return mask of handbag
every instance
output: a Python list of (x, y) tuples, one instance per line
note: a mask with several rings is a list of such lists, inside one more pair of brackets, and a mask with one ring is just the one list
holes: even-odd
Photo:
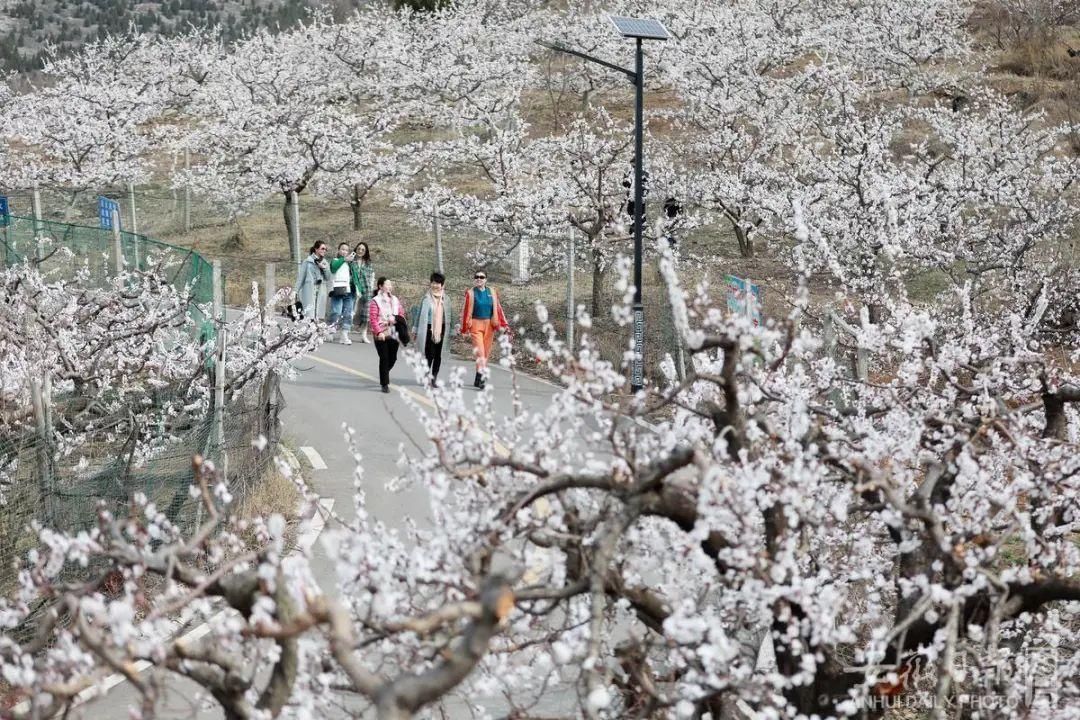
[(400, 315), (395, 316), (394, 325), (398, 341), (404, 346), (408, 345), (410, 341), (410, 336), (407, 322), (404, 316)]
[(298, 299), (284, 307), (281, 312), (283, 316), (293, 321), (301, 320), (304, 316), (303, 311), (303, 306), (300, 300)]
[(329, 292), (329, 297), (344, 297), (349, 295), (351, 290), (349, 286), (336, 286)]

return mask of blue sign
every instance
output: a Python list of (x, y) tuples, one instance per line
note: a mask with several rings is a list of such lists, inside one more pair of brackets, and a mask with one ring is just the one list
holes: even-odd
[(750, 317), (755, 326), (760, 326), (762, 322), (762, 295), (760, 286), (754, 284), (748, 279), (739, 278), (728, 274), (725, 278), (727, 285), (727, 306), (730, 312)]
[(99, 224), (101, 229), (112, 229), (112, 219), (114, 212), (119, 222), (120, 212), (119, 202), (105, 197), (98, 196)]
[(9, 201), (6, 196), (0, 196), (0, 227), (7, 227), (10, 223), (10, 214)]

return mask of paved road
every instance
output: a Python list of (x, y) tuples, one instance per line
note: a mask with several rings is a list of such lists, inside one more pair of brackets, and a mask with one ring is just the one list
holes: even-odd
[[(425, 447), (427, 439), (402, 395), (408, 395), (414, 402), (431, 406), (428, 391), (416, 381), (410, 364), (401, 356), (391, 376), (391, 394), (382, 394), (378, 382), (378, 359), (373, 345), (356, 343), (351, 346), (328, 344), (293, 365), (301, 370), (297, 379), (282, 383), (286, 406), (284, 417), (285, 438), (290, 447), (315, 447), (328, 468), (307, 473), (319, 495), (335, 501), (334, 509), (346, 522), (356, 517), (353, 502), (353, 461), (344, 438), (343, 423), (355, 430), (362, 459), (367, 511), (392, 527), (403, 527), (407, 517), (422, 526), (429, 524), (427, 494), (421, 489), (392, 493), (385, 489), (386, 482), (398, 475), (399, 443), (404, 442), (408, 453), (416, 452), (412, 443)], [(526, 406), (541, 406), (553, 393), (552, 385), (519, 374), (519, 395)], [(493, 366), (492, 388), (499, 413), (511, 413), (510, 373)], [(313, 551), (316, 575), (325, 590), (331, 592), (335, 581), (320, 544)], [(467, 373), (468, 393), (479, 392), (471, 389), (472, 364), (446, 356), (440, 374), (440, 381), (448, 381), (456, 367)]]
[[(405, 393), (418, 403), (431, 404), (426, 389), (416, 382), (411, 366), (402, 355), (391, 376), (392, 394), (382, 394), (378, 382), (378, 359), (373, 345), (358, 343), (348, 346), (330, 343), (293, 364), (299, 371), (297, 378), (281, 383), (286, 403), (283, 419), (285, 439), (293, 448), (312, 447), (325, 463), (326, 469), (305, 468), (305, 474), (321, 497), (334, 500), (334, 511), (347, 521), (355, 517), (353, 498), (354, 464), (344, 437), (343, 422), (355, 429), (363, 458), (364, 480), (367, 510), (375, 517), (392, 526), (402, 526), (407, 517), (422, 525), (429, 523), (427, 496), (421, 488), (397, 494), (386, 491), (386, 482), (398, 475), (399, 443), (404, 441), (409, 452), (415, 452), (407, 438), (425, 446), (423, 433), (401, 393)], [(161, 718), (220, 719), (220, 711), (199, 709), (196, 684), (178, 679), (169, 688)], [(78, 708), (84, 718), (124, 718), (136, 694), (125, 683), (106, 695)], [(542, 406), (553, 393), (552, 385), (518, 374), (520, 399), (527, 406)], [(498, 412), (511, 413), (510, 373), (494, 365), (490, 385)], [(314, 572), (325, 592), (336, 593), (336, 577), (321, 544), (316, 542), (311, 551)], [(471, 394), (472, 363), (450, 358), (447, 353), (439, 376), (445, 382), (458, 367), (465, 373)]]

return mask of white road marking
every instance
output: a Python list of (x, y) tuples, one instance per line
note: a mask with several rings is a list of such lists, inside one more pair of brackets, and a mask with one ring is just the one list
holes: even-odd
[[(374, 381), (374, 377), (362, 371), (321, 357), (310, 355), (308, 358), (322, 364), (359, 377)], [(552, 514), (552, 508), (547, 498), (539, 498), (534, 504), (534, 511), (537, 517), (543, 519)], [(541, 577), (546, 567), (542, 564), (527, 569), (522, 578), (526, 584), (533, 584)], [(435, 407), (434, 401), (425, 393), (421, 393), (405, 388), (399, 388), (400, 392), (408, 395), (417, 401), (430, 407)], [(509, 448), (485, 431), (480, 431), (481, 435), (492, 440), (496, 452), (504, 457), (508, 457), (511, 453)], [(299, 449), (311, 458), (310, 452), (316, 452), (311, 448), (302, 447)], [(558, 389), (558, 386), (544, 380), (539, 381)], [(312, 461), (313, 466), (318, 469), (318, 465)], [(504, 368), (499, 368), (508, 373)]]
[(318, 470), (324, 470), (328, 467), (318, 452), (313, 447), (303, 446), (298, 449), (307, 457), (313, 469)]
[(326, 517), (332, 509), (335, 503), (334, 499), (325, 498), (320, 500), (320, 505), (326, 512), (316, 512), (311, 520), (308, 529), (298, 537), (297, 544), (300, 549), (305, 552), (312, 547), (325, 526)]

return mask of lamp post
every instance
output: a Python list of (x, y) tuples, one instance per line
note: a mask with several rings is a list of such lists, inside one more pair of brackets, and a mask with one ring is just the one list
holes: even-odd
[(643, 388), (644, 376), (643, 368), (644, 346), (644, 313), (642, 299), (642, 273), (644, 206), (643, 185), (643, 115), (644, 75), (643, 40), (667, 40), (669, 35), (665, 27), (658, 20), (609, 16), (617, 31), (624, 37), (634, 39), (636, 47), (635, 70), (629, 70), (557, 43), (536, 41), (545, 47), (579, 57), (624, 74), (632, 81), (635, 87), (634, 170), (634, 268), (633, 322), (634, 356), (631, 373), (631, 389), (635, 393)]

